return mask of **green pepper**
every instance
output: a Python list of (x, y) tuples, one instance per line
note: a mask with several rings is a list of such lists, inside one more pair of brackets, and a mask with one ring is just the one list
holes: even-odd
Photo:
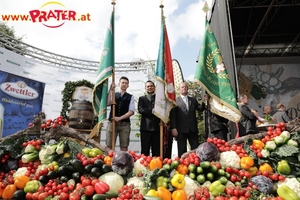
[(216, 197), (217, 196), (224, 192), (226, 187), (218, 180), (216, 181), (215, 181), (209, 186), (209, 190), (212, 194), (212, 195)]
[(24, 192), (26, 193), (31, 192), (36, 192), (40, 186), (40, 184), (38, 180), (31, 180), (33, 181), (28, 181), (25, 186), (24, 188)]
[(285, 160), (280, 160), (282, 161), (278, 162), (277, 169), (278, 172), (285, 175), (289, 175), (291, 172), (290, 166), (289, 165), (287, 161)]
[(291, 188), (286, 185), (282, 185), (284, 186), (280, 186), (277, 190), (277, 193), (279, 197), (283, 198), (285, 200), (300, 200), (300, 198)]
[(168, 182), (169, 182), (168, 178), (163, 176), (159, 176), (156, 181), (156, 184), (157, 188), (160, 187), (168, 188)]

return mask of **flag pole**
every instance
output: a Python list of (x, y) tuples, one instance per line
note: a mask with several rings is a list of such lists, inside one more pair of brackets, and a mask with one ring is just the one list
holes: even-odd
[[(210, 129), (209, 126), (210, 126), (209, 111), (207, 110), (211, 109), (209, 107), (209, 103), (207, 102), (206, 108), (207, 107), (204, 112), (205, 116), (204, 118), (205, 120), (205, 134), (204, 138), (207, 139), (209, 136)], [(207, 2), (206, 0), (202, 9), (204, 13), (205, 11), (205, 22), (207, 19), (207, 13), (208, 13), (210, 9), (207, 3)], [(203, 90), (205, 94), (206, 92), (205, 88), (204, 90)], [(202, 97), (202, 102), (203, 100), (204, 94)]]
[[(112, 122), (112, 149), (114, 152), (115, 148), (115, 140), (116, 136), (115, 127), (116, 127), (115, 120), (110, 121)], [(115, 107), (116, 103), (115, 96), (115, 87), (113, 87), (112, 94), (112, 116), (113, 120), (115, 116)], [(112, 71), (112, 85), (115, 85), (115, 66), (113, 66)], [(113, 5), (113, 14), (114, 15), (115, 6), (116, 2), (116, 0), (112, 0), (111, 4)], [(113, 24), (112, 31), (113, 31), (112, 36), (113, 34), (113, 46), (114, 44), (114, 22)], [(113, 65), (115, 65), (115, 61), (114, 60)], [(113, 20), (114, 20), (114, 16), (113, 16)]]
[[(160, 120), (160, 157), (163, 158), (163, 122), (164, 121)], [(162, 0), (161, 1), (161, 3), (159, 7), (161, 8), (161, 15), (163, 18), (163, 11), (164, 5), (162, 4)]]

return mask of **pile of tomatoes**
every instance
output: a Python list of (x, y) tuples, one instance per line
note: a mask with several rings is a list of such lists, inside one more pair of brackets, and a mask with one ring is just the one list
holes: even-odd
[(274, 137), (278, 136), (283, 132), (281, 131), (285, 131), (286, 127), (286, 124), (284, 122), (278, 123), (277, 123), (274, 128), (274, 126), (269, 126), (267, 129), (267, 133), (265, 137), (260, 140), (264, 143), (266, 143), (268, 141), (272, 140)]
[[(43, 123), (41, 124), (41, 128), (44, 129), (56, 128), (58, 126), (65, 126), (67, 123), (69, 121), (61, 116), (58, 116), (56, 119), (52, 120), (53, 119), (48, 119)], [(30, 127), (34, 125), (35, 124), (31, 123), (29, 125)]]
[(207, 140), (206, 141), (211, 143), (218, 147), (219, 152), (231, 151), (235, 151), (239, 156), (241, 158), (248, 155), (247, 154), (246, 152), (243, 148), (243, 144), (234, 144), (230, 146), (229, 143), (224, 140), (220, 139), (216, 137), (212, 138), (207, 138)]

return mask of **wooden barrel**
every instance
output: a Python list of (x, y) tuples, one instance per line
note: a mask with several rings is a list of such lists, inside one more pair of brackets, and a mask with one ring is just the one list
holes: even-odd
[(72, 104), (70, 111), (68, 123), (69, 123), (69, 127), (77, 129), (91, 129), (94, 118), (94, 114), (93, 110), (92, 103), (88, 101), (73, 101)]

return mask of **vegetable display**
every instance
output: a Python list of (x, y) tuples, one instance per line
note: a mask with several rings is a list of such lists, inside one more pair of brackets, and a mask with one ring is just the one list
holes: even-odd
[(254, 200), (258, 199), (265, 200), (300, 200), (300, 153), (298, 145), (300, 141), (300, 132), (288, 132), (281, 124), (274, 127), (269, 127), (265, 136), (261, 139), (247, 139), (241, 144), (229, 145), (226, 141), (215, 138), (209, 138), (196, 149), (180, 158), (176, 157), (172, 159), (139, 155), (135, 151), (119, 152), (110, 151), (106, 152), (94, 147), (84, 146), (69, 138), (62, 138), (58, 141), (45, 142), (38, 138), (23, 137), (16, 140), (11, 145), (16, 143), (20, 146), (13, 149), (9, 148), (9, 141), (3, 141), (0, 148), (2, 167), (0, 173), (0, 198), (4, 199), (51, 200), (101, 200), (105, 199), (118, 200), (186, 200)]

